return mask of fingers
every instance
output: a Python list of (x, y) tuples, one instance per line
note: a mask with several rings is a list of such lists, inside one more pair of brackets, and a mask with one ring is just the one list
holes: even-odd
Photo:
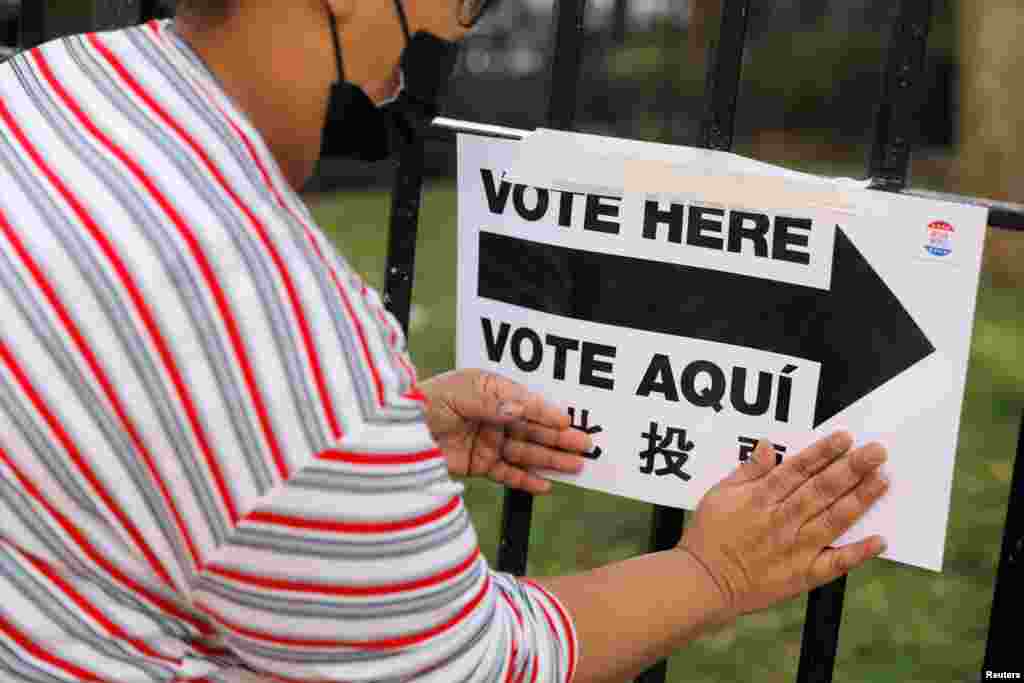
[(551, 489), (551, 483), (529, 471), (533, 468), (542, 468), (565, 473), (578, 473), (584, 465), (584, 459), (580, 456), (511, 437), (499, 426), (492, 425), (481, 428), (470, 457), (468, 474), (472, 476), (487, 476), (497, 483), (537, 495), (548, 494)]
[(514, 439), (530, 442), (556, 449), (572, 452), (589, 452), (593, 447), (593, 442), (591, 437), (582, 431), (574, 429), (558, 429), (531, 422), (518, 421), (507, 426), (507, 432)]
[(503, 459), (522, 468), (543, 468), (568, 473), (578, 473), (582, 468), (585, 460), (578, 455), (574, 455), (535, 444), (518, 440), (508, 440), (505, 444), (502, 454)]
[(470, 447), (470, 454), (467, 475), (472, 476), (481, 476), (491, 472), (495, 464), (500, 461), (500, 455), (504, 447), (507, 437), (503, 428), (489, 425), (480, 429), (475, 442)]
[(525, 404), (524, 417), (529, 421), (560, 430), (567, 430), (570, 426), (570, 418), (565, 410), (548, 401), (543, 399), (540, 395), (531, 393)]
[(885, 551), (885, 543), (881, 536), (873, 536), (858, 542), (838, 548), (828, 548), (818, 555), (811, 567), (811, 580), (815, 587), (819, 586), (832, 581), (862, 565), (867, 561), (878, 556)]
[(504, 443), (500, 460), (491, 462), (488, 475), (496, 482), (537, 495), (549, 493), (551, 489), (551, 483), (529, 471), (532, 468), (542, 468), (567, 473), (577, 473), (583, 468), (584, 458), (534, 444), (510, 439)]
[(478, 390), (480, 394), (495, 402), (495, 414), (506, 419), (517, 419), (521, 418), (557, 429), (569, 429), (570, 419), (565, 411), (519, 383), (495, 373), (484, 372), (479, 375)]
[(776, 501), (781, 501), (787, 498), (797, 489), (840, 456), (848, 451), (852, 445), (853, 439), (849, 433), (840, 431), (823, 438), (786, 460), (780, 465), (772, 470), (764, 479), (763, 485), (769, 498)]
[(524, 470), (504, 462), (498, 462), (491, 470), (490, 477), (495, 481), (511, 488), (523, 490), (535, 495), (543, 495), (551, 492), (551, 483)]
[(749, 460), (740, 464), (726, 480), (730, 483), (742, 483), (759, 479), (776, 466), (776, 457), (774, 447), (767, 441), (762, 439), (757, 444)]
[(866, 477), (874, 472), (887, 459), (887, 453), (880, 444), (872, 443), (837, 460), (822, 471), (810, 478), (782, 503), (783, 517), (802, 523), (833, 507), (837, 500), (852, 490)]
[(806, 522), (801, 529), (801, 534), (805, 534), (809, 539), (820, 545), (830, 544), (852, 527), (874, 503), (882, 497), (888, 489), (888, 480), (877, 470), (862, 479), (858, 485), (830, 506), (825, 508), (820, 514)]

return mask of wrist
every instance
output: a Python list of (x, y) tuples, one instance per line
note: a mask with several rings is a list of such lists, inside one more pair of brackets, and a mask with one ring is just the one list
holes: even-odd
[(724, 584), (701, 556), (680, 542), (674, 550), (680, 554), (685, 562), (692, 568), (692, 573), (699, 578), (699, 589), (710, 598), (708, 619), (709, 625), (716, 626), (724, 625), (732, 621), (738, 616), (734, 607), (734, 597)]
[(436, 381), (440, 375), (436, 375), (425, 379), (421, 379), (416, 382), (416, 388), (424, 398), (427, 404), (431, 403), (435, 399)]

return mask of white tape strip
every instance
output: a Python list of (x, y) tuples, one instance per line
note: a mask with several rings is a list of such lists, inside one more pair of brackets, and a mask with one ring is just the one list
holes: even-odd
[(703, 201), (727, 206), (766, 210), (826, 209), (849, 215), (859, 214), (856, 195), (867, 187), (868, 181), (845, 178), (827, 178), (785, 169), (730, 153), (679, 146), (544, 129), (538, 129), (520, 141), (518, 158), (506, 172), (506, 180), (544, 187), (581, 189), (592, 188), (608, 194), (648, 194), (674, 196), (701, 196)]
[(652, 161), (626, 159), (622, 161), (625, 194), (635, 193), (668, 196), (698, 196), (703, 203), (773, 212), (792, 210), (827, 210), (850, 215), (856, 215), (855, 203), (847, 196), (847, 191), (831, 183), (824, 184), (812, 183), (780, 176), (751, 174), (724, 173), (699, 163), (681, 167)]

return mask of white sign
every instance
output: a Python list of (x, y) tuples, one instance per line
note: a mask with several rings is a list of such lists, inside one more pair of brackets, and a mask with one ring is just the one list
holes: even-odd
[(706, 491), (749, 455), (757, 438), (770, 439), (783, 459), (837, 428), (848, 428), (861, 444), (877, 439), (889, 449), (890, 491), (839, 543), (848, 543), (879, 532), (888, 540), (887, 558), (941, 571), (956, 445), (986, 217), (984, 209), (868, 191), (855, 181), (831, 181), (797, 174), (729, 154), (539, 130), (522, 142), (459, 136), (459, 260), (457, 365), (490, 369), (512, 377), (568, 408), (576, 426), (593, 434), (597, 447), (580, 475), (551, 478), (659, 504), (693, 509)]

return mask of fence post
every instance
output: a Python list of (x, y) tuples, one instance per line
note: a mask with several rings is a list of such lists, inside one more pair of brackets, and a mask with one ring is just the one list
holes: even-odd
[(984, 662), (980, 680), (986, 680), (986, 671), (997, 672), (1020, 672), (1022, 659), (1019, 634), (1020, 610), (1024, 602), (1024, 410), (1022, 415), (1000, 557), (993, 596)]
[(415, 264), (415, 255), (423, 179), (424, 141), (422, 136), (418, 136), (415, 140), (401, 149), (392, 196), (388, 247), (385, 268), (385, 280), (383, 300), (386, 308), (397, 318), (408, 338)]
[[(748, 33), (750, 0), (724, 0), (723, 5), (719, 40), (709, 46), (709, 61), (705, 97), (706, 106), (698, 143), (698, 147), (723, 151), (730, 150), (733, 143), (736, 112), (744, 52)], [(673, 548), (680, 539), (685, 519), (685, 510), (657, 505), (653, 509), (649, 550), (656, 552)], [(667, 675), (667, 660), (661, 660), (640, 674), (635, 683), (664, 683)]]
[[(933, 0), (902, 0), (897, 19), (893, 26), (882, 84), (881, 99), (875, 115), (873, 138), (868, 167), (873, 189), (900, 192), (907, 184), (912, 144), (913, 119), (923, 73)], [(808, 598), (797, 678), (797, 683), (830, 683), (833, 677), (847, 576), (844, 575), (831, 583), (813, 590)]]
[(709, 48), (709, 66), (707, 78), (705, 101), (705, 113), (702, 123), (698, 147), (721, 151), (730, 151), (733, 145), (736, 110), (749, 22), (750, 0), (724, 0), (720, 32), (717, 44), (712, 43)]
[[(576, 114), (577, 86), (582, 58), (584, 22), (587, 0), (558, 0), (557, 5), (556, 29), (552, 61), (547, 120), (549, 126), (556, 129), (571, 130)], [(504, 500), (497, 562), (499, 570), (522, 576), (526, 572), (533, 501), (532, 495), (524, 491), (507, 489)]]
[(928, 37), (932, 12), (932, 0), (902, 0), (899, 16), (893, 28), (883, 80), (881, 99), (875, 115), (873, 143), (867, 168), (873, 189), (902, 190), (907, 183), (915, 123), (914, 118), (920, 93), (919, 87), (924, 70)]

